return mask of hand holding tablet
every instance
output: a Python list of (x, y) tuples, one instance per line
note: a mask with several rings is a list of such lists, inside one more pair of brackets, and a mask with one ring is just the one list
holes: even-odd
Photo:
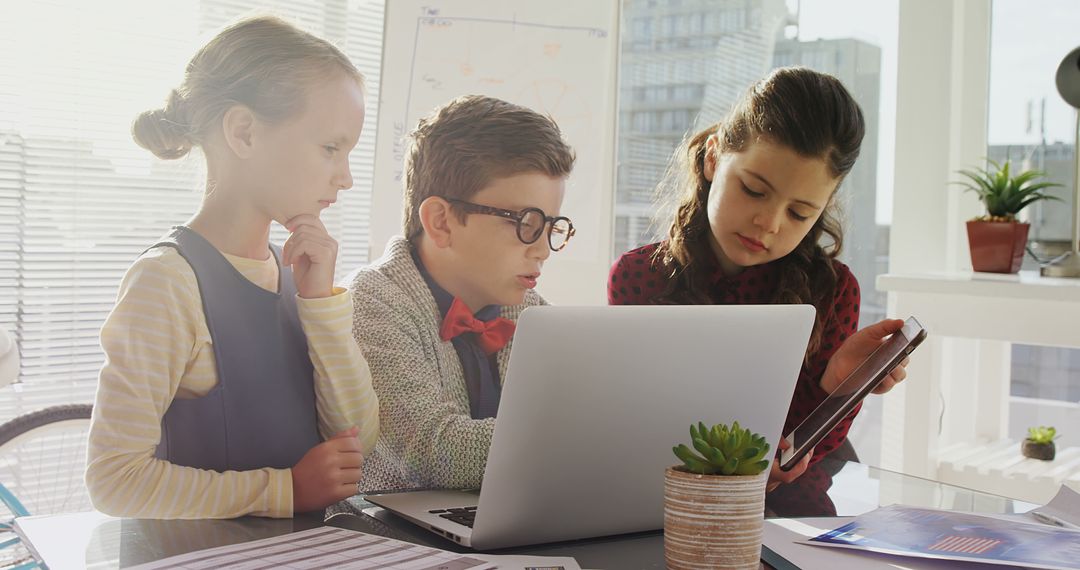
[(911, 316), (900, 330), (892, 335), (877, 349), (868, 356), (809, 416), (784, 438), (791, 445), (780, 454), (781, 470), (790, 470), (828, 434), (864, 398), (872, 391), (922, 342), (927, 333), (915, 318)]

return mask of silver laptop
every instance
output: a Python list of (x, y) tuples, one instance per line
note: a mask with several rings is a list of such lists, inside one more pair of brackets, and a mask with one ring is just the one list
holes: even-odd
[(769, 305), (765, 306), (675, 306), (533, 307), (523, 312), (518, 323), (481, 490), (404, 492), (366, 496), (369, 501), (459, 544), (484, 550), (661, 529), (663, 525), (663, 481), (665, 468), (678, 462), (671, 447), (689, 441), (689, 426), (694, 422), (729, 423), (734, 420), (778, 443), (814, 320), (815, 310), (809, 305)]

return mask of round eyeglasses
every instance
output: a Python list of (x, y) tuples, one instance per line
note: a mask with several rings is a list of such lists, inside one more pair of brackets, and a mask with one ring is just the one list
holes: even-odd
[(544, 233), (545, 228), (550, 222), (550, 229), (547, 233), (549, 246), (552, 251), (561, 251), (576, 232), (571, 220), (565, 216), (553, 217), (548, 217), (542, 209), (530, 207), (519, 211), (507, 210), (451, 198), (444, 198), (449, 202), (459, 207), (468, 213), (491, 215), (500, 217), (515, 221), (517, 236), (520, 241), (526, 244), (535, 243)]

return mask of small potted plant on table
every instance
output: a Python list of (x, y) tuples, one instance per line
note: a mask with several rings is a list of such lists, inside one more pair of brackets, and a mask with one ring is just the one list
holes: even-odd
[(665, 558), (668, 569), (743, 568), (757, 569), (759, 565), (764, 516), (764, 500), (769, 467), (768, 454), (770, 447), (765, 438), (734, 422), (730, 428), (724, 424), (709, 427), (702, 423), (690, 427), (692, 449), (684, 444), (673, 447), (674, 453), (683, 463), (666, 469), (664, 530)]

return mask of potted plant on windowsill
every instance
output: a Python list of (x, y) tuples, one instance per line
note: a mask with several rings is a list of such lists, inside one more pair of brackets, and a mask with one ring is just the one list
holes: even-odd
[(1038, 426), (1040, 427), (1028, 427), (1028, 437), (1023, 441), (1021, 449), (1023, 456), (1030, 458), (1049, 461), (1053, 460), (1056, 454), (1054, 440), (1057, 436), (1055, 427)]
[(1060, 184), (1036, 180), (1045, 176), (1042, 171), (1027, 170), (1015, 175), (1010, 174), (1010, 163), (1007, 159), (1003, 164), (989, 160), (991, 167), (961, 170), (960, 174), (971, 180), (956, 183), (976, 193), (986, 209), (987, 214), (967, 222), (967, 231), (973, 269), (978, 272), (1015, 273), (1020, 270), (1030, 224), (1019, 222), (1016, 215), (1030, 204), (1042, 200), (1060, 200), (1045, 191)]
[(764, 515), (764, 502), (769, 462), (766, 458), (770, 448), (765, 438), (734, 422), (729, 429), (724, 423), (710, 428), (703, 423), (689, 427), (694, 450), (682, 443), (672, 449), (683, 464), (667, 468), (665, 474), (665, 492), (664, 537), (666, 566), (671, 569), (738, 568), (759, 568)]

